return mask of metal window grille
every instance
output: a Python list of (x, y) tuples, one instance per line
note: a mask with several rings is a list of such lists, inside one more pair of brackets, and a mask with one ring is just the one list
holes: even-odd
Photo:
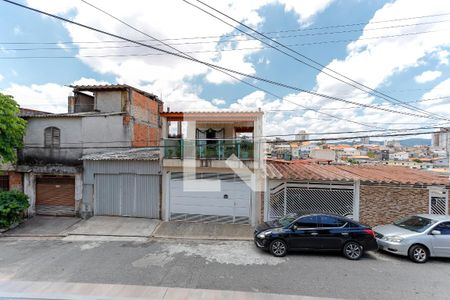
[(346, 216), (353, 216), (354, 198), (354, 189), (353, 185), (324, 185), (283, 183), (272, 189), (269, 200), (269, 206), (268, 219), (275, 219), (283, 216), (289, 213), (296, 212), (318, 212), (333, 213)]
[(7, 175), (0, 175), (0, 191), (8, 191), (9, 189), (9, 176)]
[(432, 189), (434, 188), (430, 189), (429, 200), (429, 210), (430, 214), (437, 214), (444, 215), (448, 214), (448, 194), (447, 190), (443, 189)]

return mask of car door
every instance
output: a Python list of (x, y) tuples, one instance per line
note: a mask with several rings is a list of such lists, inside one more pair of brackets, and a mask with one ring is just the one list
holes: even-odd
[(318, 227), (317, 229), (318, 215), (309, 215), (300, 218), (295, 222), (291, 228), (292, 232), (289, 237), (289, 243), (291, 248), (296, 249), (320, 249), (320, 242), (318, 238)]
[(450, 257), (450, 222), (444, 222), (435, 226), (432, 230), (436, 230), (440, 232), (442, 234), (438, 235), (431, 235), (431, 241), (433, 248), (435, 256)]
[(320, 215), (318, 219), (318, 228), (319, 226), (318, 237), (321, 244), (321, 248), (325, 250), (340, 250), (345, 242), (349, 237), (349, 232), (343, 227), (346, 223), (345, 221), (339, 218), (334, 216), (324, 215)]

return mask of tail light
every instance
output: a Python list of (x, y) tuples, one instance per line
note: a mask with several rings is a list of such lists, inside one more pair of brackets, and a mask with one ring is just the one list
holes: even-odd
[(373, 230), (369, 229), (364, 229), (363, 232), (367, 234), (373, 236), (371, 237), (375, 237), (375, 232)]

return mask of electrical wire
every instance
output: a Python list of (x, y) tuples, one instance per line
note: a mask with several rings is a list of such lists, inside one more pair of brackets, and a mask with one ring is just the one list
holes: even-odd
[[(405, 103), (386, 94), (372, 88), (336, 71), (297, 51), (275, 40), (243, 23), (211, 6), (200, 0), (196, 0), (196, 1), (225, 17), (272, 42), (279, 46), (277, 48), (270, 43), (255, 36), (229, 23), (200, 7), (186, 0), (182, 0), (186, 3), (200, 10), (216, 19), (253, 38), (255, 38), (266, 45), (289, 57), (326, 75), (332, 78), (369, 94), (375, 96), (382, 98), (389, 102), (394, 101), (404, 107), (414, 111), (424, 113), (427, 115), (441, 118), (445, 118), (445, 117), (427, 111)], [(291, 54), (281, 50), (280, 47), (284, 48), (310, 62), (321, 67), (321, 69)], [(329, 73), (324, 71), (325, 70), (329, 71), (345, 79), (351, 81), (349, 82), (344, 80)]]

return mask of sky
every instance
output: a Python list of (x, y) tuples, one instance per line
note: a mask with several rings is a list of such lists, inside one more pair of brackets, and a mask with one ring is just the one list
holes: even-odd
[[(265, 114), (265, 135), (272, 135), (296, 133), (301, 130), (312, 132), (408, 128), (446, 125), (450, 116), (450, 2), (443, 0), (397, 0), (393, 1), (371, 0), (205, 0), (206, 3), (296, 51), (281, 53), (227, 25), (181, 0), (149, 1), (138, 0), (118, 1), (87, 0), (92, 4), (150, 35), (198, 59), (250, 75), (280, 83), (284, 86), (270, 84), (250, 77), (238, 76), (238, 80), (196, 62), (189, 61), (56, 20), (0, 1), (0, 91), (13, 96), (22, 107), (54, 112), (67, 112), (67, 97), (72, 94), (68, 85), (118, 83), (130, 85), (158, 95), (171, 111), (192, 110), (263, 110)], [(20, 3), (134, 40), (167, 50), (174, 51), (104, 14), (80, 0), (27, 0)], [(383, 93), (381, 97), (357, 89), (359, 83)], [(327, 95), (333, 99), (313, 95), (305, 91)], [(415, 107), (405, 107), (398, 102), (409, 102)], [(241, 30), (246, 30), (243, 26), (227, 20)], [(193, 4), (203, 6), (195, 0), (188, 0)], [(250, 82), (251, 87), (239, 80)]]

